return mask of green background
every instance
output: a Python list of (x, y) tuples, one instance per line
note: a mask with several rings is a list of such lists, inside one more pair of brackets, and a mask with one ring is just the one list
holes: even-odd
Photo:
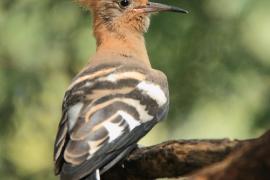
[[(147, 45), (153, 66), (165, 72), (169, 79), (171, 98), (170, 112), (167, 120), (160, 124), (143, 140), (142, 144), (153, 144), (169, 139), (210, 138), (244, 138), (257, 137), (270, 127), (270, 19), (270, 0), (255, 1), (251, 0), (189, 0), (175, 1), (163, 0), (163, 2), (180, 6), (191, 11), (189, 15), (183, 15), (166, 13), (153, 16), (151, 28), (146, 36)], [(61, 112), (61, 104), (64, 92), (73, 76), (86, 64), (89, 58), (95, 51), (95, 41), (91, 34), (91, 18), (88, 12), (70, 0), (0, 0), (0, 179), (11, 180), (23, 179), (28, 180), (45, 180), (56, 179), (53, 174), (53, 143)]]

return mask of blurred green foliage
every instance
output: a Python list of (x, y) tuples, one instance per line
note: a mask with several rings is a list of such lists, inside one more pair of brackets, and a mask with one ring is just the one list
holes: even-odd
[[(167, 75), (169, 80), (171, 97), (171, 106), (168, 119), (159, 125), (141, 142), (147, 144), (155, 143), (168, 139), (193, 138), (218, 138), (222, 137), (241, 138), (255, 137), (270, 127), (270, 20), (270, 0), (253, 1), (249, 0), (207, 0), (171, 1), (165, 2), (183, 7), (191, 11), (189, 15), (169, 14), (155, 15), (152, 20), (152, 25), (146, 38), (150, 56), (154, 67), (163, 70)], [(91, 35), (90, 17), (89, 13), (81, 8), (73, 2), (68, 0), (44, 0), (40, 1), (32, 0), (0, 0), (0, 7), (0, 175), (0, 179), (11, 180), (23, 179), (30, 180), (56, 179), (53, 174), (52, 150), (56, 130), (61, 113), (61, 105), (63, 94), (73, 76), (86, 64), (89, 57), (95, 50), (95, 41)]]

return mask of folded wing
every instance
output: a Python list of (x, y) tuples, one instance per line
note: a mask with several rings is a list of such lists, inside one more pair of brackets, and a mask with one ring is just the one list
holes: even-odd
[(95, 68), (85, 70), (74, 79), (65, 96), (63, 106), (63, 116), (60, 123), (55, 145), (55, 156), (56, 174), (61, 173), (62, 179), (80, 179), (92, 173), (97, 169), (103, 169), (110, 162), (116, 163), (115, 159), (120, 159), (128, 153), (140, 138), (146, 134), (157, 122), (165, 116), (168, 109), (168, 93), (166, 79), (159, 78), (156, 82), (154, 75), (143, 68), (134, 66), (130, 67), (119, 65), (113, 66), (102, 66)]

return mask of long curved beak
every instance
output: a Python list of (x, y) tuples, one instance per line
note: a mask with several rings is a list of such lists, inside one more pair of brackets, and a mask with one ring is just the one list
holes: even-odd
[(160, 3), (148, 2), (147, 5), (138, 7), (134, 9), (136, 11), (141, 13), (145, 13), (160, 12), (172, 12), (183, 13), (187, 14), (188, 12), (188, 11), (178, 7), (162, 4)]

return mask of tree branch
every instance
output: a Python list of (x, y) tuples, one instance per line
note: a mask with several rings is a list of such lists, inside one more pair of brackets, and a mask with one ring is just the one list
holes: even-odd
[(137, 149), (130, 154), (124, 161), (115, 166), (103, 175), (102, 178), (104, 180), (108, 179), (109, 180), (113, 179), (122, 180), (136, 180), (134, 179), (142, 180), (146, 180), (165, 177), (174, 177), (183, 176), (201, 168), (219, 161), (223, 160), (228, 154), (242, 145), (245, 141), (222, 139), (223, 140), (192, 140), (170, 141), (159, 144), (154, 146)]
[(270, 130), (261, 137), (255, 140), (245, 143), (241, 148), (230, 155), (223, 161), (219, 163), (214, 164), (201, 170), (188, 179), (193, 180), (237, 180), (241, 179), (248, 180), (270, 180)]

